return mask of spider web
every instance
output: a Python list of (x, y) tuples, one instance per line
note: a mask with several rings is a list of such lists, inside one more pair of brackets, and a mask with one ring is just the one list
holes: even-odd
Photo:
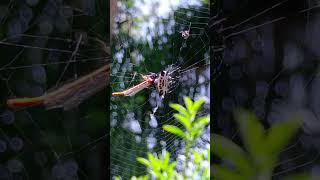
[[(179, 138), (163, 131), (162, 127), (165, 123), (182, 127), (171, 115), (175, 112), (169, 107), (169, 103), (183, 103), (182, 96), (188, 96), (195, 100), (205, 95), (206, 103), (198, 115), (209, 115), (210, 81), (209, 37), (208, 32), (209, 8), (208, 3), (201, 1), (178, 1), (174, 2), (166, 1), (145, 1), (135, 0), (131, 6), (124, 2), (118, 3), (119, 13), (117, 19), (118, 24), (114, 33), (112, 50), (114, 58), (112, 65), (111, 79), (110, 83), (112, 92), (121, 91), (139, 83), (142, 79), (140, 74), (158, 73), (170, 65), (175, 64), (180, 68), (181, 74), (178, 82), (171, 88), (171, 92), (162, 100), (154, 87), (149, 88), (129, 97), (111, 97), (111, 117), (110, 121), (111, 133), (110, 137), (111, 165), (110, 169), (112, 177), (119, 176), (123, 179), (129, 179), (132, 175), (136, 176), (146, 174), (146, 169), (136, 161), (136, 157), (146, 157), (146, 152), (160, 153), (166, 150), (170, 152), (172, 158), (179, 157), (183, 145)], [(195, 147), (205, 147), (209, 144), (209, 127)], [(181, 31), (188, 30), (190, 25), (190, 36), (186, 39), (182, 38)], [(181, 159), (179, 161), (177, 168), (181, 167)]]
[(213, 132), (222, 134), (240, 144), (239, 130), (234, 122), (231, 111), (237, 106), (242, 106), (253, 110), (267, 129), (274, 123), (292, 118), (293, 113), (298, 113), (303, 119), (301, 130), (298, 134), (281, 153), (280, 158), (273, 175), (273, 179), (281, 179), (286, 175), (296, 172), (302, 172), (309, 173), (316, 177), (320, 175), (316, 172), (319, 166), (319, 149), (318, 143), (319, 123), (319, 99), (317, 95), (319, 91), (318, 64), (319, 57), (317, 28), (319, 28), (319, 1), (310, 0), (306, 1), (282, 1), (278, 0), (265, 3), (250, 1), (244, 2), (236, 1), (218, 1), (212, 2), (212, 14), (209, 25), (211, 31), (215, 36), (211, 38), (214, 55), (214, 60), (222, 60), (222, 66), (219, 70), (219, 75), (216, 80), (216, 85), (213, 90), (213, 107), (215, 120)]
[(107, 97), (105, 92), (98, 93), (82, 103), (79, 107), (66, 111), (59, 109), (47, 111), (42, 106), (38, 106), (16, 110), (8, 109), (5, 102), (8, 98), (21, 97), (33, 97), (42, 95), (52, 88), (60, 87), (68, 81), (72, 81), (107, 63), (111, 56), (102, 48), (110, 44), (100, 42), (109, 42), (109, 2), (97, 0), (87, 1), (80, 1), (48, 0), (43, 1), (31, 0), (24, 1), (5, 1), (0, 3), (0, 21), (1, 25), (0, 32), (0, 50), (1, 54), (0, 71), (1, 106), (0, 129), (0, 179), (105, 179), (107, 174), (106, 140), (107, 134), (107, 115), (105, 110)]

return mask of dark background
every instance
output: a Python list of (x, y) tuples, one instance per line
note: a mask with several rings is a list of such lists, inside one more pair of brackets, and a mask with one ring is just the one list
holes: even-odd
[[(212, 67), (211, 72), (215, 72), (215, 76), (212, 80), (212, 98), (211, 103), (212, 131), (234, 140), (237, 144), (241, 144), (238, 128), (231, 114), (236, 107), (244, 107), (251, 110), (259, 117), (266, 128), (276, 122), (288, 119), (295, 112), (303, 117), (303, 123), (300, 131), (285, 150), (281, 153), (279, 163), (274, 172), (274, 179), (280, 179), (285, 175), (294, 172), (300, 172), (315, 173), (318, 166), (319, 145), (319, 100), (318, 96), (319, 88), (318, 64), (319, 54), (318, 34), (316, 29), (319, 29), (319, 12), (317, 8), (309, 11), (301, 12), (305, 9), (317, 6), (316, 1), (307, 1), (293, 0), (285, 2), (281, 5), (243, 24), (222, 32), (221, 29), (235, 25), (280, 2), (279, 0), (267, 1), (254, 1), (227, 0), (223, 1), (217, 1), (211, 4), (211, 14), (210, 25), (212, 62), (218, 64)], [(280, 17), (285, 17), (281, 21), (270, 23), (269, 22)], [(224, 46), (222, 51), (215, 51), (218, 47)], [(228, 18), (220, 23), (215, 23), (224, 18)], [(265, 23), (266, 25), (255, 27)], [(246, 31), (239, 34), (242, 30)], [(222, 66), (218, 65), (222, 62)]]
[[(101, 44), (97, 43), (96, 38), (110, 45), (109, 6), (109, 1), (99, 0), (74, 0), (70, 1), (60, 0), (19, 0), (15, 1), (0, 1), (0, 41), (7, 44), (0, 43), (0, 97), (1, 101), (0, 114), (0, 179), (103, 179), (107, 179), (108, 167), (108, 138), (107, 134), (109, 113), (105, 110), (109, 107), (108, 89), (103, 90), (82, 103), (79, 107), (66, 111), (59, 109), (47, 111), (43, 106), (39, 106), (17, 110), (8, 109), (5, 102), (8, 98), (21, 97), (32, 97), (39, 96), (51, 89), (62, 84), (66, 81), (71, 81), (105, 64), (110, 62), (110, 56), (101, 48)], [(75, 62), (68, 62), (81, 34), (83, 38), (77, 52)]]

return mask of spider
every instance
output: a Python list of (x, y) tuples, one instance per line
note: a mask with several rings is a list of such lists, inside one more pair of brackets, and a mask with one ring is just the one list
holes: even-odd
[(157, 74), (155, 73), (151, 73), (148, 75), (142, 75), (143, 81), (140, 83), (121, 92), (114, 92), (113, 91), (112, 96), (132, 96), (143, 89), (151, 86), (154, 85), (159, 94), (161, 98), (163, 98), (169, 93), (172, 86), (174, 82), (178, 81), (178, 69), (171, 65), (171, 66), (162, 71)]

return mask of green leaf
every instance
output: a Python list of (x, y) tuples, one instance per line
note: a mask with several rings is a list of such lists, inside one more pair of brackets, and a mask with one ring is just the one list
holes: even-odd
[(190, 135), (192, 139), (194, 139), (198, 137), (202, 134), (203, 131), (205, 126), (210, 122), (209, 117), (202, 117), (198, 118), (195, 122), (194, 120), (194, 123), (192, 123), (192, 127), (190, 131), (188, 132)]
[(213, 140), (213, 147), (212, 149), (214, 154), (215, 154), (222, 159), (225, 159), (231, 161), (234, 165), (236, 169), (236, 171), (244, 175), (248, 176), (253, 173), (252, 171), (253, 169), (245, 151), (242, 149), (237, 145), (230, 140), (222, 136), (217, 134), (213, 134), (212, 138)]
[(294, 121), (290, 121), (280, 122), (275, 124), (269, 129), (265, 143), (267, 144), (266, 148), (268, 153), (276, 157), (289, 141), (290, 139), (298, 129), (300, 121), (296, 120), (292, 120)]
[(182, 106), (179, 104), (170, 104), (169, 106), (177, 111), (182, 114), (187, 114), (187, 110)]
[(168, 132), (169, 132), (178, 136), (182, 138), (185, 138), (185, 133), (179, 128), (175, 126), (171, 125), (164, 125), (163, 128), (165, 130)]
[(200, 163), (201, 159), (201, 155), (195, 150), (193, 151), (194, 161), (195, 165), (196, 164)]
[(238, 109), (234, 114), (237, 121), (240, 129), (240, 133), (242, 137), (242, 139), (247, 149), (257, 163), (259, 160), (264, 153), (265, 149), (264, 134), (264, 129), (254, 114), (242, 109)]
[(154, 157), (149, 151), (148, 153), (148, 157), (150, 164), (150, 168), (151, 166), (152, 171), (156, 172), (159, 167), (160, 166), (158, 162), (157, 157), (155, 159)]
[(192, 107), (193, 111), (197, 112), (204, 102), (204, 100), (205, 99), (201, 98), (197, 100), (193, 103), (193, 109)]
[(183, 97), (185, 104), (187, 108), (188, 112), (192, 112), (193, 110), (193, 103), (191, 99), (189, 97), (185, 96), (186, 97)]
[(187, 129), (189, 130), (191, 128), (191, 124), (188, 119), (184, 116), (180, 114), (174, 114), (173, 116)]
[(172, 174), (174, 172), (174, 168), (176, 164), (176, 162), (172, 162), (168, 167), (169, 168), (167, 168), (169, 173)]
[(155, 169), (152, 171), (152, 175), (153, 173), (157, 178), (155, 179), (162, 179), (162, 175), (161, 172)]
[(148, 167), (150, 166), (150, 162), (146, 159), (141, 157), (139, 157), (135, 159), (137, 160), (137, 161), (142, 164)]
[(213, 179), (218, 180), (248, 180), (248, 178), (240, 175), (241, 174), (236, 173), (236, 172), (229, 170), (219, 165), (216, 165), (214, 164), (212, 169), (214, 170), (213, 177)]
[(161, 164), (162, 164), (163, 169), (167, 169), (167, 167), (169, 163), (170, 153), (166, 151), (165, 153)]
[(202, 128), (208, 124), (209, 124), (210, 120), (210, 118), (205, 116), (197, 118), (193, 123), (192, 122), (193, 126), (195, 126), (197, 128)]
[(201, 135), (203, 131), (203, 128), (193, 128), (191, 132), (187, 133), (189, 134), (191, 139), (189, 140), (193, 141)]

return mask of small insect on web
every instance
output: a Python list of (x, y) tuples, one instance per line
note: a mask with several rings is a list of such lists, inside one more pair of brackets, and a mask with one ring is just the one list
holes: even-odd
[(188, 30), (181, 31), (178, 33), (181, 33), (183, 39), (185, 39), (185, 40), (189, 38), (190, 34), (191, 25), (191, 21), (188, 28)]
[(155, 73), (151, 73), (148, 75), (142, 75), (143, 81), (140, 83), (121, 92), (114, 92), (113, 91), (112, 96), (132, 96), (144, 89), (152, 86), (153, 85), (155, 86), (161, 98), (164, 98), (167, 94), (171, 92), (171, 90), (175, 87), (173, 86), (179, 79), (179, 68), (173, 65), (169, 65), (166, 69), (162, 71), (157, 74)]

